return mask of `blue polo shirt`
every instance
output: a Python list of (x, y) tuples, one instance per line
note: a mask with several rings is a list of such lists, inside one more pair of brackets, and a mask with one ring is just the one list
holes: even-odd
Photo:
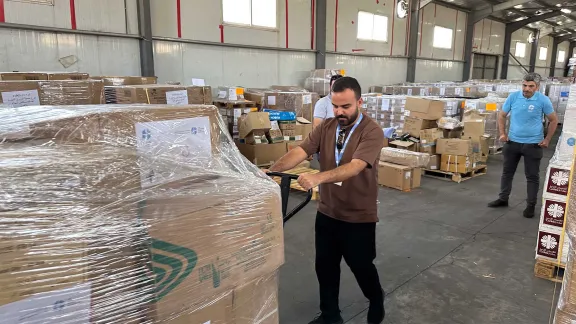
[(538, 144), (544, 139), (543, 120), (543, 114), (549, 115), (555, 111), (549, 98), (538, 91), (529, 99), (525, 98), (522, 91), (518, 91), (510, 94), (503, 106), (502, 110), (506, 113), (510, 113), (510, 127), (508, 136), (511, 141), (526, 144)]

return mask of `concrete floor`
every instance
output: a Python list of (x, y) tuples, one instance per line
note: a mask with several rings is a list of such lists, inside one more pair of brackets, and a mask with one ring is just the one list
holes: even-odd
[[(377, 227), (377, 243), (378, 255), (376, 262), (387, 297), (387, 316), (384, 323), (397, 324), (516, 324), (548, 324), (552, 307), (560, 286), (548, 281), (535, 278), (533, 273), (535, 248), (539, 218), (527, 219), (522, 217), (526, 188), (522, 160), (517, 172), (509, 209), (488, 209), (485, 204), (497, 197), (502, 166), (502, 155), (490, 157), (487, 174), (458, 184), (424, 177), (422, 187), (409, 193), (382, 188), (379, 197), (379, 213), (381, 221)], [(311, 203), (285, 225), (286, 263), (281, 270), (280, 299), (281, 324), (307, 324), (318, 312), (318, 287), (314, 269), (314, 232), (315, 204)], [(365, 323), (367, 303), (347, 266), (343, 262), (342, 271), (340, 304), (345, 322), (355, 324)], [(554, 149), (548, 148), (541, 166), (542, 185), (549, 158), (553, 155)]]

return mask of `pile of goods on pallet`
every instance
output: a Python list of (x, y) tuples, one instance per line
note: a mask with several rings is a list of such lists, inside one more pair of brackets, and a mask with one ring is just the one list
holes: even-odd
[(340, 75), (345, 76), (345, 71), (340, 69), (341, 70), (329, 69), (318, 69), (311, 71), (309, 77), (306, 78), (304, 88), (309, 91), (317, 94), (323, 97), (330, 94), (330, 80), (332, 76), (336, 75)]
[(576, 140), (576, 85), (572, 85), (571, 92), (568, 102), (563, 129), (555, 154), (548, 169), (544, 191), (542, 215), (540, 222), (540, 232), (538, 236), (537, 261), (537, 267), (542, 264), (540, 260), (544, 258), (551, 261), (548, 265), (551, 273), (547, 276), (542, 276), (547, 268), (540, 267), (541, 272), (535, 274), (547, 278), (555, 278), (558, 268), (565, 268), (561, 291), (555, 315), (554, 324), (568, 324), (576, 322), (576, 302), (574, 298), (576, 290), (576, 251), (574, 247), (576, 243), (576, 178), (573, 171), (576, 166), (574, 159), (574, 144)]
[[(189, 105), (190, 97), (199, 98), (197, 88), (160, 85), (122, 84), (101, 80), (44, 80), (0, 81), (3, 104), (0, 113), (0, 173), (5, 185), (0, 186), (0, 235), (3, 239), (0, 245), (0, 313), (5, 321), (17, 322), (24, 317), (32, 322), (213, 323), (233, 324), (252, 323), (278, 323), (278, 269), (284, 263), (283, 230), (280, 192), (277, 185), (240, 154), (217, 107), (210, 105)], [(104, 98), (104, 88), (123, 104), (92, 104)], [(178, 99), (175, 105), (164, 105), (167, 101)], [(258, 188), (258, 199), (253, 199), (254, 188)], [(139, 82), (126, 78), (127, 83)]]
[(576, 85), (572, 85), (572, 90), (567, 105), (565, 122), (555, 152), (547, 167), (546, 178), (543, 188), (542, 205), (536, 253), (535, 276), (556, 280), (558, 268), (565, 268), (568, 256), (570, 252), (569, 241), (566, 236), (565, 227), (570, 224), (566, 217), (569, 192), (569, 182), (574, 155), (574, 146), (576, 142)]

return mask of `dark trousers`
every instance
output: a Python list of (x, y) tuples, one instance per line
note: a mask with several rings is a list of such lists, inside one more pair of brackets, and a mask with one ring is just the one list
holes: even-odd
[(339, 304), (340, 272), (340, 264), (343, 257), (353, 273), (365, 297), (372, 303), (383, 303), (384, 297), (376, 268), (373, 262), (376, 256), (375, 235), (376, 223), (349, 223), (333, 219), (319, 212), (316, 218), (315, 231), (316, 259), (315, 266), (320, 288), (320, 307), (322, 314), (328, 318), (338, 318), (340, 314)]
[(525, 174), (527, 181), (527, 203), (530, 205), (536, 205), (539, 188), (539, 176), (540, 162), (543, 156), (543, 149), (537, 144), (525, 144), (509, 141), (504, 146), (503, 151), (504, 161), (503, 172), (501, 180), (501, 191), (499, 197), (501, 200), (508, 201), (511, 192), (514, 175), (521, 157), (524, 157)]

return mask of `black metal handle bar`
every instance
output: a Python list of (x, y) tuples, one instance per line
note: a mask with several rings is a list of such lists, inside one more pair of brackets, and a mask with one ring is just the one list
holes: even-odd
[(301, 210), (311, 201), (312, 197), (312, 189), (308, 190), (307, 193), (306, 199), (292, 210), (287, 213), (288, 202), (291, 186), (291, 180), (297, 180), (299, 176), (297, 175), (284, 173), (274, 172), (268, 172), (267, 175), (271, 177), (281, 177), (280, 186), (281, 190), (282, 204), (283, 222), (285, 223), (297, 213)]

